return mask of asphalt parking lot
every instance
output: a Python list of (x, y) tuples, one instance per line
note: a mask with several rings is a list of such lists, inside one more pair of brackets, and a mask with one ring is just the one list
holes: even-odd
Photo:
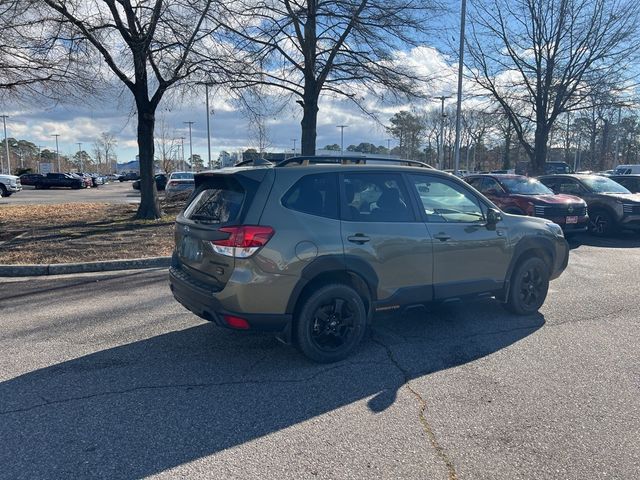
[(363, 479), (378, 478), (451, 479), (637, 479), (640, 475), (640, 327), (638, 277), (640, 238), (628, 237), (574, 244), (567, 272), (552, 284), (549, 298), (538, 316), (512, 317), (493, 301), (430, 306), (426, 311), (376, 321), (369, 338), (355, 356), (335, 365), (315, 365), (269, 336), (224, 331), (196, 318), (171, 299), (165, 271), (157, 270), (0, 281), (0, 439), (0, 478), (288, 478)]
[(37, 190), (31, 186), (24, 186), (22, 191), (16, 193), (8, 197), (0, 198), (0, 205), (54, 204), (71, 203), (85, 203), (89, 202), (106, 203), (140, 203), (140, 193), (132, 188), (132, 182), (129, 181), (123, 182), (116, 181), (94, 188), (81, 189), (77, 190), (65, 188), (55, 188), (44, 190)]

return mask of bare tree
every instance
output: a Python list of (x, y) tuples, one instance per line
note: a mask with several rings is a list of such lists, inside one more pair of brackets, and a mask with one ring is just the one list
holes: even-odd
[(255, 67), (238, 73), (234, 87), (239, 88), (261, 86), (274, 87), (295, 97), (303, 110), (301, 148), (302, 155), (314, 155), (316, 148), (316, 131), (320, 97), (322, 93), (345, 97), (353, 101), (366, 112), (371, 112), (364, 101), (364, 93), (383, 99), (418, 94), (424, 78), (414, 72), (403, 62), (394, 57), (400, 44), (404, 47), (421, 44), (435, 11), (435, 0), (417, 2), (410, 0), (238, 0), (230, 3), (227, 28), (237, 39), (237, 51), (252, 61)]
[(61, 29), (60, 24), (49, 22), (34, 11), (31, 0), (2, 0), (0, 4), (0, 95), (10, 93), (12, 98), (31, 97), (35, 95), (53, 97), (59, 100), (79, 90), (85, 92), (91, 90), (93, 84), (89, 79), (95, 80), (95, 72), (88, 73), (85, 65), (77, 60), (83, 56), (83, 52), (74, 49), (68, 44), (56, 41), (60, 35)]
[[(137, 218), (158, 218), (161, 214), (154, 178), (154, 140), (155, 112), (166, 92), (201, 70), (202, 52), (206, 50), (209, 63), (214, 58), (217, 45), (212, 36), (219, 26), (212, 19), (214, 2), (210, 0), (141, 0), (134, 2), (126, 0), (41, 0), (48, 8), (53, 21), (65, 27), (59, 38), (80, 50), (98, 53), (110, 71), (133, 95), (137, 112), (137, 134), (141, 180), (141, 201), (137, 214)], [(210, 69), (215, 73), (220, 69)]]
[(99, 173), (110, 173), (116, 169), (112, 165), (116, 158), (116, 153), (117, 141), (116, 136), (108, 132), (102, 132), (100, 136), (95, 140), (93, 148), (95, 161), (96, 161), (97, 167)]
[(176, 160), (180, 146), (175, 135), (170, 133), (166, 122), (164, 118), (161, 118), (159, 123), (158, 132), (155, 136), (155, 149), (156, 159), (159, 164), (162, 171), (168, 174), (172, 173), (176, 167)]
[[(531, 160), (533, 173), (542, 173), (547, 155), (549, 134), (554, 123), (562, 113), (579, 108), (584, 99), (595, 92), (622, 89), (628, 86), (627, 80), (633, 76), (633, 66), (640, 44), (637, 32), (640, 4), (631, 0), (475, 0), (471, 14), (471, 32), (468, 39), (469, 51), (469, 71), (479, 85), (488, 91), (504, 110), (512, 125), (519, 141)], [(533, 140), (526, 137), (525, 130), (528, 123), (536, 125)]]

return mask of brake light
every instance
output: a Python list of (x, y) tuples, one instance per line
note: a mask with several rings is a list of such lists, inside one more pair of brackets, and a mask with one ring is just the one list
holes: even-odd
[(269, 241), (275, 232), (273, 228), (268, 226), (233, 226), (229, 227), (223, 227), (218, 230), (229, 234), (229, 238), (211, 241), (214, 251), (222, 255), (239, 258), (248, 258), (254, 254)]

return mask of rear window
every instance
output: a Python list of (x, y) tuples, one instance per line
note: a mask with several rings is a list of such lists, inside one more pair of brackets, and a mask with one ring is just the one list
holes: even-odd
[(245, 190), (238, 182), (233, 179), (219, 178), (213, 178), (208, 180), (196, 193), (193, 199), (187, 207), (183, 214), (186, 219), (206, 223), (231, 223), (237, 221), (245, 198)]
[(190, 172), (175, 172), (171, 174), (171, 179), (184, 179), (193, 180), (194, 178), (194, 174)]

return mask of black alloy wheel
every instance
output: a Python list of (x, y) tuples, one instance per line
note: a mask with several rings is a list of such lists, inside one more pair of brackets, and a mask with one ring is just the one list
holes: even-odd
[(345, 285), (333, 284), (320, 288), (309, 297), (301, 309), (296, 323), (296, 336), (299, 347), (306, 356), (315, 361), (323, 363), (335, 362), (348, 356), (359, 344), (364, 334), (366, 327), (366, 310), (363, 302), (357, 292), (350, 287)]
[(613, 218), (606, 210), (598, 209), (589, 214), (589, 232), (597, 236), (608, 236), (615, 232), (615, 226)]
[(508, 300), (505, 305), (508, 310), (519, 315), (526, 315), (534, 313), (542, 306), (546, 298), (548, 292), (549, 282), (549, 274), (547, 265), (543, 260), (537, 257), (531, 257), (520, 263), (516, 268), (512, 276)]

